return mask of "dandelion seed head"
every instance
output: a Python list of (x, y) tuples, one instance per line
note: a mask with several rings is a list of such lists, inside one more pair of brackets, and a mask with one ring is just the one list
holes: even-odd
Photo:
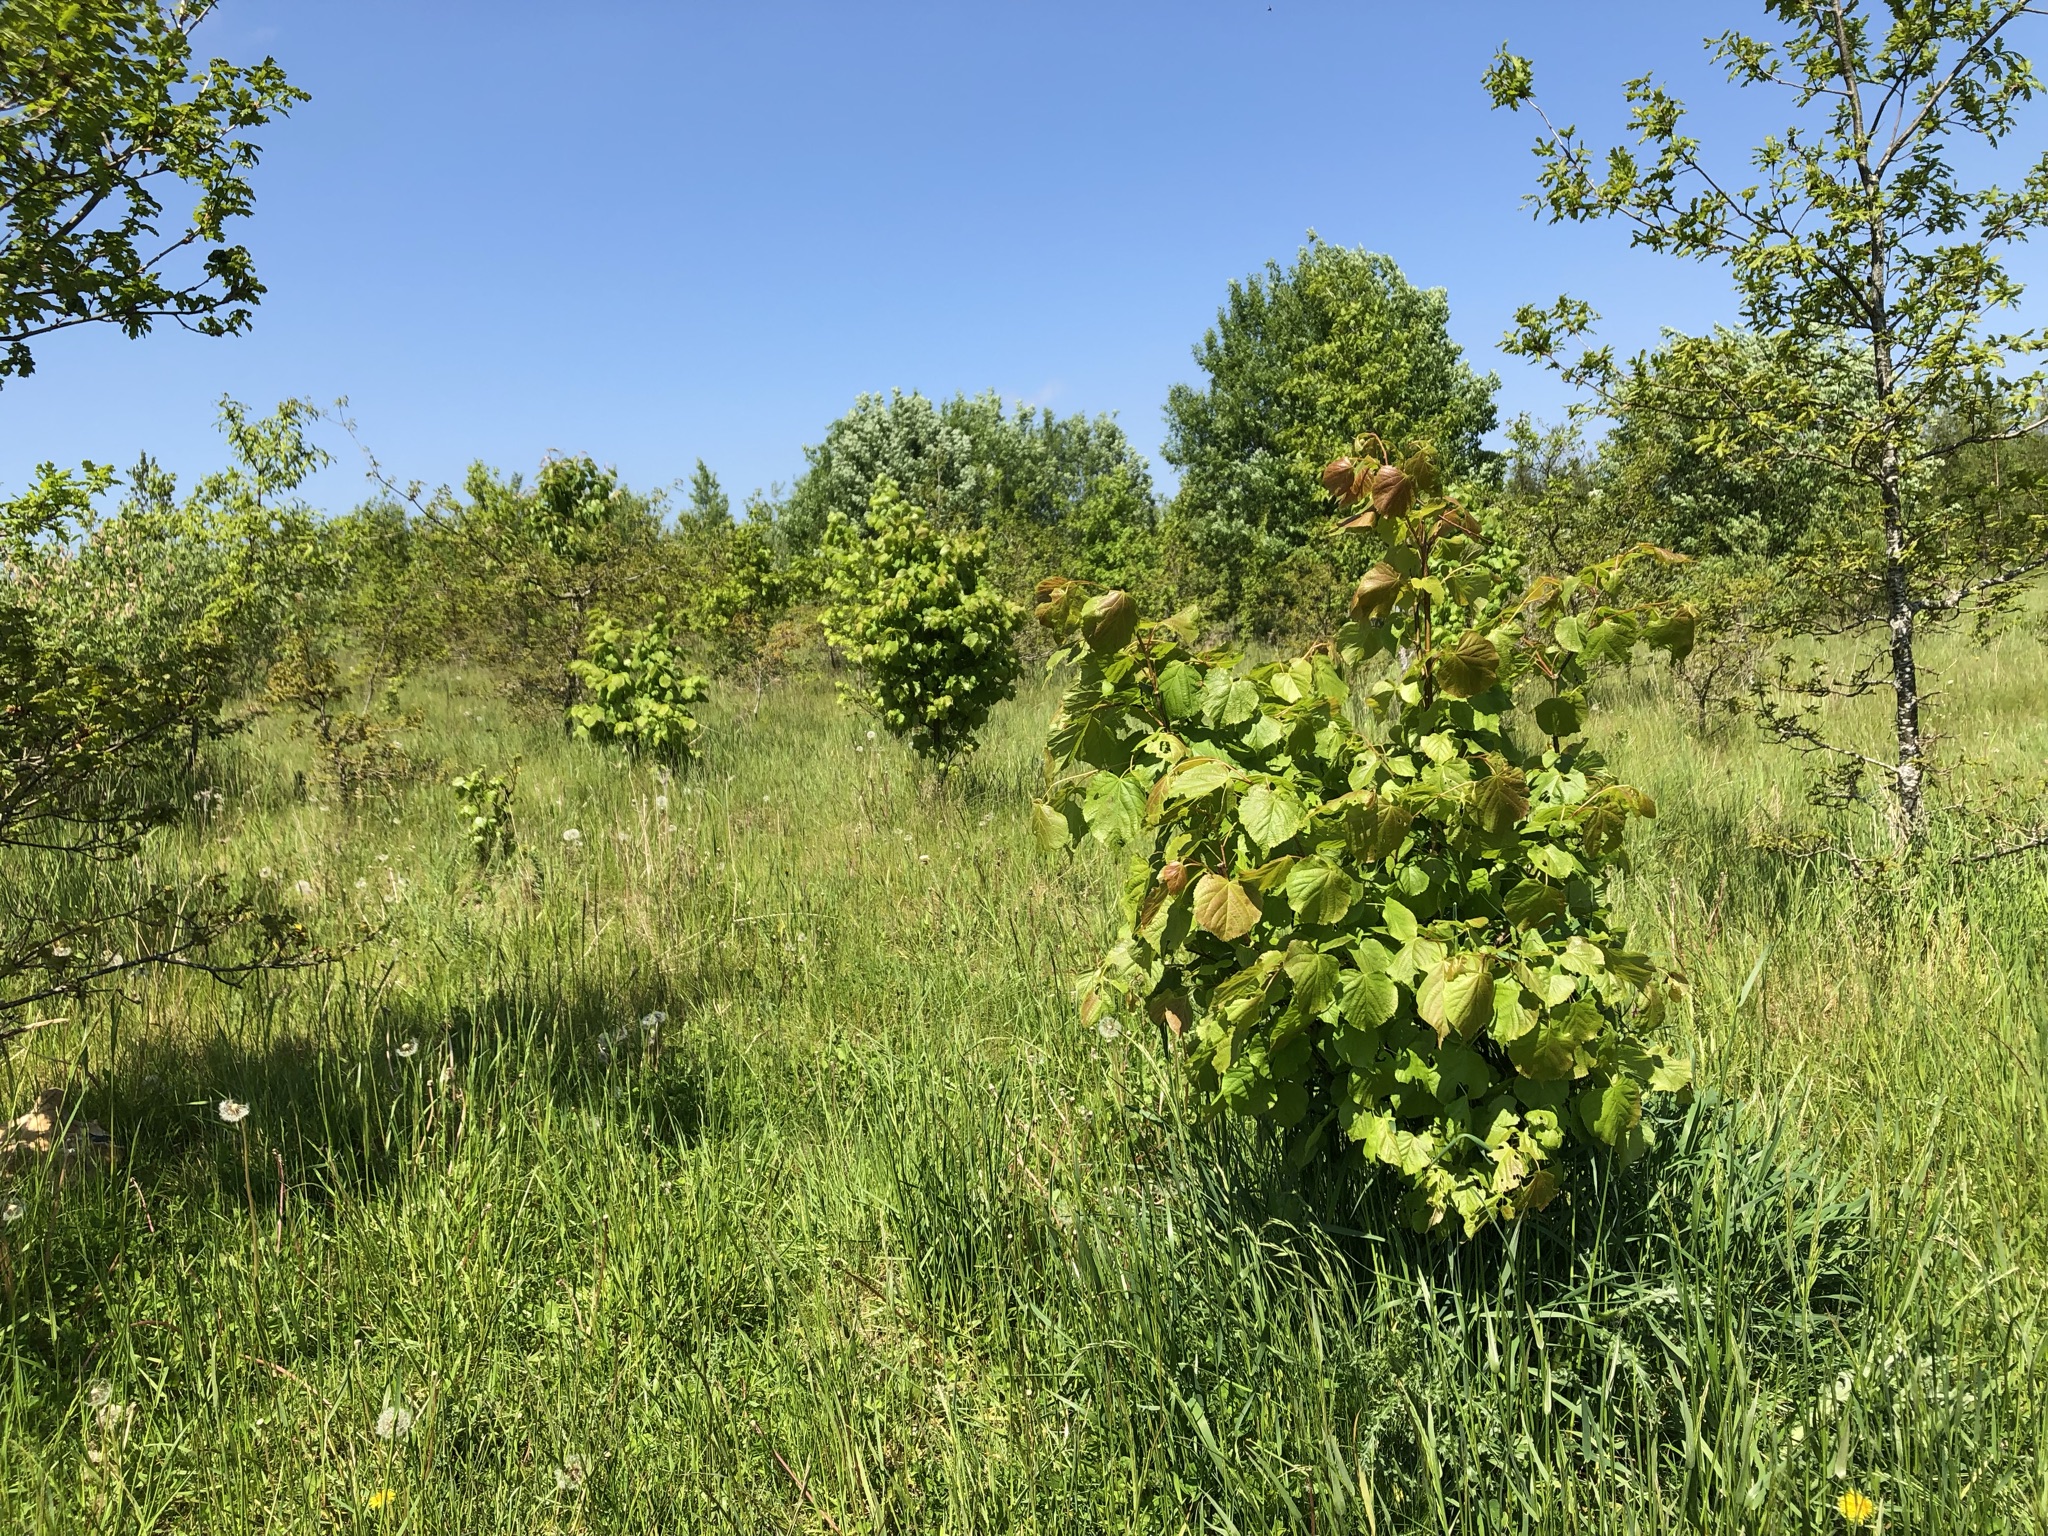
[(237, 1125), (246, 1120), (250, 1113), (250, 1106), (245, 1103), (225, 1098), (217, 1104), (218, 1117), (226, 1124)]
[(415, 1037), (397, 1047), (396, 1054), (403, 1059), (410, 1059), (417, 1054), (420, 1048), (419, 1042)]
[(95, 1380), (88, 1387), (86, 1397), (88, 1405), (97, 1412), (108, 1407), (112, 1401), (114, 1388), (105, 1380)]
[(654, 797), (654, 807), (657, 812), (666, 813), (670, 807), (667, 794), (659, 794)]
[(355, 888), (359, 890), (363, 890), (367, 888), (367, 880), (359, 877), (355, 882)]
[(582, 842), (582, 834), (580, 829), (572, 827), (562, 831), (561, 838), (564, 843), (573, 846)]
[(295, 882), (294, 888), (297, 894), (303, 898), (309, 898), (313, 896), (313, 887), (310, 882), (304, 879), (300, 879)]
[(558, 1492), (566, 1492), (582, 1486), (587, 1476), (587, 1467), (584, 1457), (578, 1453), (570, 1453), (564, 1457), (562, 1464), (554, 1470), (555, 1485)]
[(25, 1214), (25, 1209), (19, 1201), (8, 1201), (4, 1207), (0, 1207), (0, 1223), (11, 1225), (21, 1220)]
[(261, 880), (268, 882), (275, 878), (274, 873), (271, 867), (266, 865), (261, 867), (258, 873)]
[(414, 1415), (407, 1409), (387, 1403), (380, 1412), (375, 1422), (374, 1433), (378, 1439), (389, 1441), (401, 1439), (408, 1434), (414, 1422)]

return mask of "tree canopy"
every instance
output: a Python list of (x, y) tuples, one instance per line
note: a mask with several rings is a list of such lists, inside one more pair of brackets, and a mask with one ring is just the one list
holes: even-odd
[(1312, 236), (1289, 269), (1269, 261), (1265, 272), (1231, 283), (1225, 304), (1195, 352), (1207, 386), (1177, 385), (1168, 396), (1163, 456), (1183, 473), (1173, 510), (1174, 530), (1192, 568), (1209, 576), (1211, 606), (1255, 628), (1265, 627), (1274, 602), (1267, 586), (1326, 522), (1328, 504), (1317, 474), (1361, 432), (1374, 432), (1396, 449), (1412, 440), (1429, 442), (1452, 478), (1471, 476), (1487, 463), (1481, 440), (1497, 423), (1495, 376), (1474, 373), (1449, 333), (1449, 304), (1442, 288), (1416, 288), (1385, 255), (1332, 245)]
[[(0, 377), (33, 372), (32, 340), (69, 327), (105, 321), (138, 338), (164, 317), (211, 336), (243, 331), (263, 290), (245, 247), (227, 243), (226, 226), (252, 212), (258, 145), (240, 136), (307, 100), (271, 58), (247, 67), (216, 60), (194, 69), (190, 34), (215, 9), (211, 0), (9, 0), (0, 15)], [(189, 202), (189, 211), (166, 225), (167, 202)]]

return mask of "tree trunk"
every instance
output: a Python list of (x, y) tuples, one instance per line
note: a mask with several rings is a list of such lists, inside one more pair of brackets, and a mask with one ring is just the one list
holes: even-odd
[(1887, 445), (1880, 481), (1886, 537), (1885, 591), (1894, 705), (1896, 748), (1893, 831), (1910, 852), (1916, 846), (1924, 830), (1924, 740), (1920, 717), (1921, 699), (1914, 648), (1916, 614), (1907, 577), (1908, 554), (1901, 479), (1895, 451)]

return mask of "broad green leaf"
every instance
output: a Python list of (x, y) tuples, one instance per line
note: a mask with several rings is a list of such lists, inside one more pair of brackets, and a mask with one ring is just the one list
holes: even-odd
[(1131, 779), (1101, 772), (1091, 780), (1083, 800), (1083, 815), (1093, 836), (1099, 841), (1114, 845), (1137, 839), (1142, 830), (1145, 806), (1144, 790)]
[(1688, 1057), (1669, 1059), (1660, 1062), (1650, 1075), (1648, 1086), (1653, 1092), (1681, 1092), (1691, 1085), (1693, 1073), (1691, 1059)]
[(1695, 644), (1698, 614), (1689, 606), (1683, 606), (1647, 624), (1642, 631), (1642, 638), (1652, 646), (1666, 651), (1674, 661), (1682, 661), (1689, 655)]
[(1238, 775), (1238, 770), (1228, 762), (1213, 757), (1186, 758), (1171, 770), (1163, 797), (1167, 803), (1206, 795), (1231, 783)]
[(1399, 994), (1395, 983), (1384, 971), (1346, 970), (1342, 978), (1342, 1014), (1346, 1021), (1362, 1029), (1376, 1027), (1392, 1019), (1399, 1007)]
[(1427, 974), (1417, 992), (1417, 1014), (1437, 1032), (1440, 1040), (1452, 1031), (1469, 1040), (1492, 1018), (1495, 1001), (1489, 957), (1471, 953), (1452, 956)]
[(1383, 927), (1398, 943), (1407, 944), (1415, 940), (1419, 932), (1419, 926), (1413, 911), (1396, 900), (1389, 898), (1383, 905)]
[(1287, 875), (1285, 888), (1291, 906), (1299, 919), (1310, 924), (1334, 924), (1348, 911), (1356, 895), (1356, 886), (1340, 868), (1320, 858), (1299, 860)]
[(1043, 852), (1052, 853), (1067, 848), (1071, 843), (1069, 822), (1066, 817), (1043, 801), (1035, 801), (1033, 807), (1033, 828), (1035, 841)]
[(1174, 659), (1159, 671), (1158, 690), (1168, 717), (1177, 720), (1196, 715), (1201, 705), (1204, 676), (1197, 668), (1184, 661)]
[(1618, 1145), (1629, 1131), (1633, 1130), (1641, 1119), (1642, 1089), (1633, 1079), (1618, 1076), (1599, 1094), (1586, 1096), (1581, 1101), (1581, 1113), (1591, 1131), (1610, 1146)]
[(1564, 738), (1576, 735), (1581, 727), (1579, 700), (1568, 694), (1560, 694), (1540, 700), (1535, 706), (1533, 713), (1537, 725), (1545, 734), (1554, 738)]
[(1080, 629), (1090, 649), (1098, 653), (1118, 651), (1129, 641), (1136, 628), (1138, 617), (1136, 605), (1126, 592), (1117, 589), (1098, 595), (1083, 606), (1080, 615)]
[(1283, 967), (1294, 986), (1299, 1011), (1305, 1017), (1317, 1015), (1338, 993), (1339, 967), (1336, 957), (1319, 951), (1308, 945), (1297, 942), (1291, 946)]
[(1200, 927), (1226, 942), (1233, 942), (1251, 931), (1260, 921), (1261, 909), (1255, 897), (1236, 881), (1208, 871), (1196, 884), (1194, 895), (1194, 918)]
[(1456, 696), (1469, 698), (1490, 688), (1498, 678), (1501, 661), (1499, 652), (1490, 640), (1475, 631), (1467, 631), (1452, 647), (1438, 654), (1435, 664), (1437, 678), (1444, 690)]
[(1530, 803), (1527, 782), (1522, 772), (1495, 758), (1492, 772), (1474, 781), (1471, 792), (1474, 818), (1483, 830), (1496, 837), (1511, 831), (1528, 814)]
[(1524, 879), (1511, 889), (1503, 899), (1502, 906), (1507, 916), (1520, 927), (1535, 927), (1563, 916), (1567, 905), (1562, 891), (1538, 881)]
[(1382, 624), (1393, 611), (1405, 579), (1401, 573), (1385, 561), (1379, 561), (1361, 577), (1350, 605), (1350, 617), (1355, 624)]
[(1266, 783), (1258, 783), (1240, 799), (1238, 811), (1240, 823), (1262, 850), (1269, 850), (1295, 836), (1306, 823), (1306, 814), (1298, 800), (1289, 792)]

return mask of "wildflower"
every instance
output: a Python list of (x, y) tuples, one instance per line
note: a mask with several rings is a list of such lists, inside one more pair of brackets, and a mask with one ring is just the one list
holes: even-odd
[(582, 841), (582, 834), (578, 828), (571, 827), (562, 831), (561, 838), (564, 843), (573, 847)]
[(0, 1223), (11, 1225), (22, 1219), (25, 1214), (25, 1209), (19, 1201), (8, 1201), (4, 1207), (0, 1207)]
[(869, 729), (866, 733), (866, 739), (870, 742), (877, 740), (877, 734), (873, 729)]
[(585, 1460), (580, 1454), (570, 1453), (564, 1457), (563, 1463), (555, 1469), (554, 1476), (557, 1492), (567, 1492), (582, 1485), (587, 1477), (587, 1468)]
[(396, 1053), (401, 1059), (410, 1059), (418, 1053), (420, 1046), (417, 1039), (413, 1038), (398, 1047)]
[(110, 1384), (103, 1380), (96, 1380), (89, 1385), (86, 1396), (88, 1405), (97, 1412), (108, 1407), (112, 1400), (113, 1390)]
[(243, 1122), (251, 1112), (248, 1104), (224, 1098), (217, 1104), (217, 1113), (223, 1122), (230, 1125), (237, 1125)]
[(1118, 1021), (1112, 1016), (1105, 1016), (1097, 1026), (1099, 1034), (1104, 1041), (1113, 1041), (1121, 1035), (1121, 1027)]
[(1838, 1511), (1849, 1525), (1859, 1527), (1869, 1523), (1875, 1513), (1875, 1503), (1867, 1496), (1854, 1488), (1843, 1491), (1836, 1504)]
[(383, 1510), (393, 1503), (397, 1496), (395, 1490), (386, 1487), (378, 1489), (369, 1495), (365, 1502), (366, 1508), (374, 1512)]
[(409, 1432), (414, 1422), (414, 1416), (408, 1409), (391, 1405), (388, 1400), (375, 1421), (374, 1434), (381, 1440), (392, 1441), (404, 1438)]

